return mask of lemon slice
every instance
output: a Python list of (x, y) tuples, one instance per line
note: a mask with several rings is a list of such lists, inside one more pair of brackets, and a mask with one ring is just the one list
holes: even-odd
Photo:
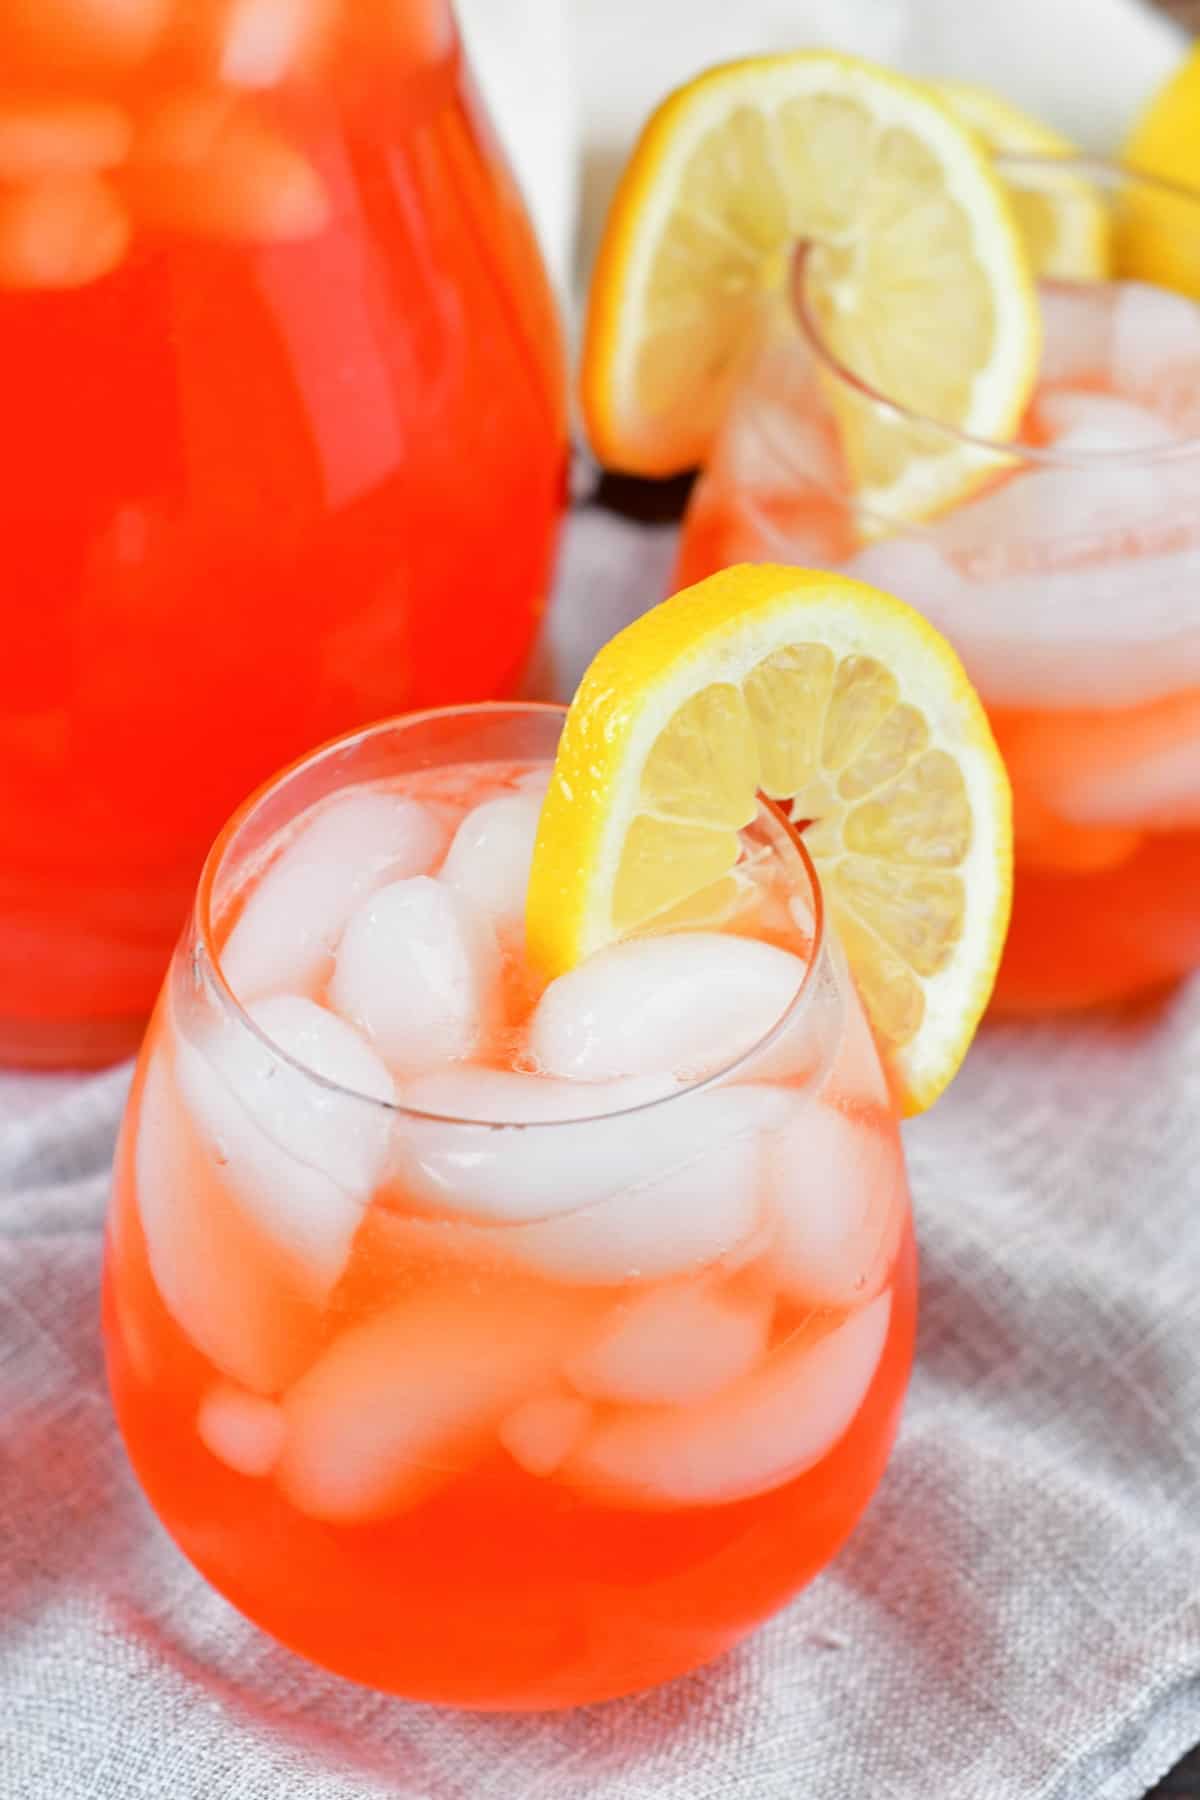
[[(1101, 189), (1076, 172), (1029, 164), (1018, 170), (1011, 167), (1003, 172), (1013, 209), (1036, 275), (1052, 279), (1075, 281), (1100, 281), (1110, 276), (1112, 251), (1110, 219)], [(993, 150), (1040, 158), (1073, 157), (1082, 154), (1070, 140), (986, 89), (967, 83), (944, 81), (933, 84), (934, 93)]]
[[(748, 60), (715, 69), (668, 98), (647, 124), (621, 180), (608, 219), (591, 287), (582, 363), (582, 399), (591, 440), (600, 461), (638, 474), (668, 475), (703, 462), (770, 295), (783, 289), (793, 245), (804, 240), (817, 246), (807, 263), (810, 291), (826, 342), (843, 364), (902, 407), (989, 439), (1006, 439), (1015, 432), (1036, 378), (1040, 329), (1032, 276), (1005, 192), (975, 134), (921, 86), (845, 56), (809, 53)], [(859, 404), (843, 390), (835, 397), (846, 451), (864, 505), (909, 520), (945, 506), (979, 483), (978, 461), (968, 446), (930, 440), (900, 414)]]
[(563, 972), (614, 939), (703, 917), (739, 860), (739, 830), (754, 817), (759, 789), (803, 819), (828, 904), (907, 1111), (924, 1110), (954, 1075), (989, 997), (1007, 926), (1011, 889), (1011, 806), (1007, 777), (979, 701), (951, 648), (916, 611), (860, 582), (832, 574), (756, 564), (723, 571), (654, 608), (610, 641), (591, 663), (568, 713), (535, 845), (526, 916), (529, 953), (550, 975)]
[(1133, 170), (1176, 184), (1185, 192), (1130, 187), (1122, 194), (1117, 226), (1116, 262), (1118, 275), (1153, 283), (1200, 299), (1200, 45), (1180, 65), (1169, 81), (1154, 95), (1136, 123), (1123, 149), (1122, 160)]

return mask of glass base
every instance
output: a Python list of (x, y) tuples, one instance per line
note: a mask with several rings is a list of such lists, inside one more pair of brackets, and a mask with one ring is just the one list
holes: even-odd
[(97, 1070), (126, 1059), (136, 1052), (146, 1027), (147, 1017), (140, 1014), (84, 1020), (19, 1018), (10, 1020), (0, 1015), (0, 1068), (46, 1071)]

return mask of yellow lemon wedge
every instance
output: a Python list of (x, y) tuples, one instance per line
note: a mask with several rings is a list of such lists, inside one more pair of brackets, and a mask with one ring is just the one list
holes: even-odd
[(931, 441), (905, 412), (989, 439), (1008, 439), (1017, 428), (1035, 381), (1041, 332), (1033, 277), (1008, 198), (980, 141), (927, 88), (850, 57), (815, 52), (750, 59), (716, 68), (672, 95), (646, 124), (610, 208), (591, 286), (581, 366), (582, 403), (592, 445), (602, 463), (634, 473), (663, 477), (702, 463), (770, 301), (784, 289), (796, 243), (812, 244), (805, 277), (824, 341), (836, 359), (904, 411), (858, 404), (848, 389), (832, 396), (855, 485), (865, 506), (895, 520), (927, 516), (969, 493), (981, 479), (970, 445)]
[(1198, 46), (1145, 108), (1123, 148), (1122, 160), (1131, 170), (1157, 177), (1191, 192), (1153, 191), (1131, 185), (1123, 195), (1116, 231), (1116, 267), (1120, 276), (1151, 282), (1200, 299), (1200, 50)]
[(1012, 835), (1009, 782), (981, 705), (950, 646), (916, 611), (847, 576), (757, 564), (725, 570), (653, 608), (610, 641), (593, 660), (569, 709), (537, 835), (527, 901), (526, 928), (530, 956), (550, 975), (561, 973), (616, 939), (705, 917), (708, 899), (738, 866), (741, 828), (754, 817), (760, 790), (801, 819), (831, 916), (852, 966), (902, 1105), (912, 1113), (931, 1105), (959, 1067), (990, 994), (1006, 931), (1011, 895)]
[[(1014, 213), (1037, 276), (1069, 281), (1102, 281), (1111, 273), (1112, 247), (1109, 213), (1102, 190), (1076, 171), (1028, 162), (1019, 169), (1011, 165), (1004, 173)], [(944, 80), (933, 85), (936, 93), (966, 125), (976, 132), (990, 150), (1043, 159), (1079, 156), (1080, 152), (1070, 140), (981, 86)]]

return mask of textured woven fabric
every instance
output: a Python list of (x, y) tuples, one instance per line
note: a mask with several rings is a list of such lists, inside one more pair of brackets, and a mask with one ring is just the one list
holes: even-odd
[[(0, 1078), (0, 1797), (10, 1800), (744, 1800), (1133, 1800), (1200, 1735), (1200, 980), (1123, 1019), (986, 1028), (954, 1090), (907, 1134), (924, 1273), (917, 1371), (895, 1458), (864, 1524), (836, 1564), (774, 1621), (714, 1668), (639, 1698), (569, 1714), (508, 1718), (438, 1712), (369, 1694), (310, 1669), (248, 1626), (194, 1574), (154, 1521), (125, 1464), (105, 1397), (97, 1314), (100, 1246), (109, 1157), (129, 1070), (88, 1078)], [(585, 512), (575, 522), (564, 571), (567, 590), (538, 676), (543, 685), (570, 678), (587, 644), (658, 593), (670, 562), (670, 536)], [(602, 568), (609, 611), (596, 604)]]

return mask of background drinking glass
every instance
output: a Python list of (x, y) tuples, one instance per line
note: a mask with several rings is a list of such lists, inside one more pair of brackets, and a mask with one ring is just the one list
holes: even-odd
[[(378, 1687), (448, 1703), (507, 1708), (575, 1704), (647, 1686), (711, 1659), (778, 1607), (837, 1551), (878, 1484), (895, 1433), (912, 1351), (916, 1278), (902, 1150), (874, 1043), (837, 945), (825, 937), (818, 879), (799, 841), (770, 804), (743, 833), (748, 879), (782, 941), (808, 947), (773, 1029), (728, 1052), (729, 1019), (718, 1033), (721, 1064), (693, 1084), (586, 1081), (525, 1074), (502, 1022), (494, 1055), (418, 1078), (422, 1112), (379, 1031), (370, 1046), (345, 1020), (354, 967), (329, 949), (355, 932), (334, 914), (361, 902), (371, 917), (399, 841), (382, 842), (377, 814), (407, 807), (407, 854), (429, 855), (418, 814), (441, 842), (480, 800), (537, 801), (562, 725), (557, 708), (487, 707), (399, 720), (335, 744), (289, 771), (234, 819), (215, 847), (143, 1048), (118, 1153), (106, 1259), (105, 1314), (110, 1386), (129, 1456), (160, 1519), (203, 1573), (253, 1620), (314, 1661)], [(497, 1018), (530, 1008), (530, 974), (509, 938)], [(705, 934), (661, 940), (705, 955), (778, 949)], [(430, 1063), (453, 996), (450, 985), (417, 1053)], [(467, 1098), (457, 1114), (429, 1099), (428, 1081)], [(357, 967), (372, 1004), (387, 987), (386, 971)], [(639, 994), (656, 981), (653, 940), (643, 941)], [(705, 1003), (693, 979), (677, 1026)], [(630, 996), (616, 991), (609, 1005), (623, 1027)], [(397, 885), (451, 892), (442, 880)]]
[(0, 577), (7, 599), (0, 671), (0, 1061), (96, 1063), (131, 1049), (150, 1006), (208, 842), (245, 791), (312, 743), (402, 707), (501, 694), (516, 682), (545, 597), (565, 479), (564, 383), (554, 305), (520, 201), (473, 93), (447, 0), (287, 0), (268, 8), (205, 1), (17, 0), (0, 21), (0, 370), (7, 450), (0, 504)]
[[(772, 305), (688, 511), (678, 581), (745, 559), (843, 568), (906, 598), (952, 639), (987, 706), (1014, 785), (1017, 875), (1013, 925), (993, 1004), (1004, 1011), (1046, 1010), (1118, 998), (1200, 966), (1200, 424), (1200, 307), (1181, 295), (1136, 282), (1041, 283), (1045, 345), (1038, 384), (1016, 443), (973, 441), (913, 414), (836, 361), (807, 296), (803, 271), (818, 246), (798, 254), (791, 294)], [(1123, 233), (1135, 225), (1142, 254), (1151, 233), (1165, 243), (1200, 242), (1200, 197), (1087, 159), (999, 158), (1007, 182), (1027, 193), (1051, 188), (1064, 211), (1103, 204), (1119, 270)], [(917, 525), (864, 508), (850, 484), (843, 447), (865, 416), (909, 453), (956, 458), (970, 473), (966, 498)]]

